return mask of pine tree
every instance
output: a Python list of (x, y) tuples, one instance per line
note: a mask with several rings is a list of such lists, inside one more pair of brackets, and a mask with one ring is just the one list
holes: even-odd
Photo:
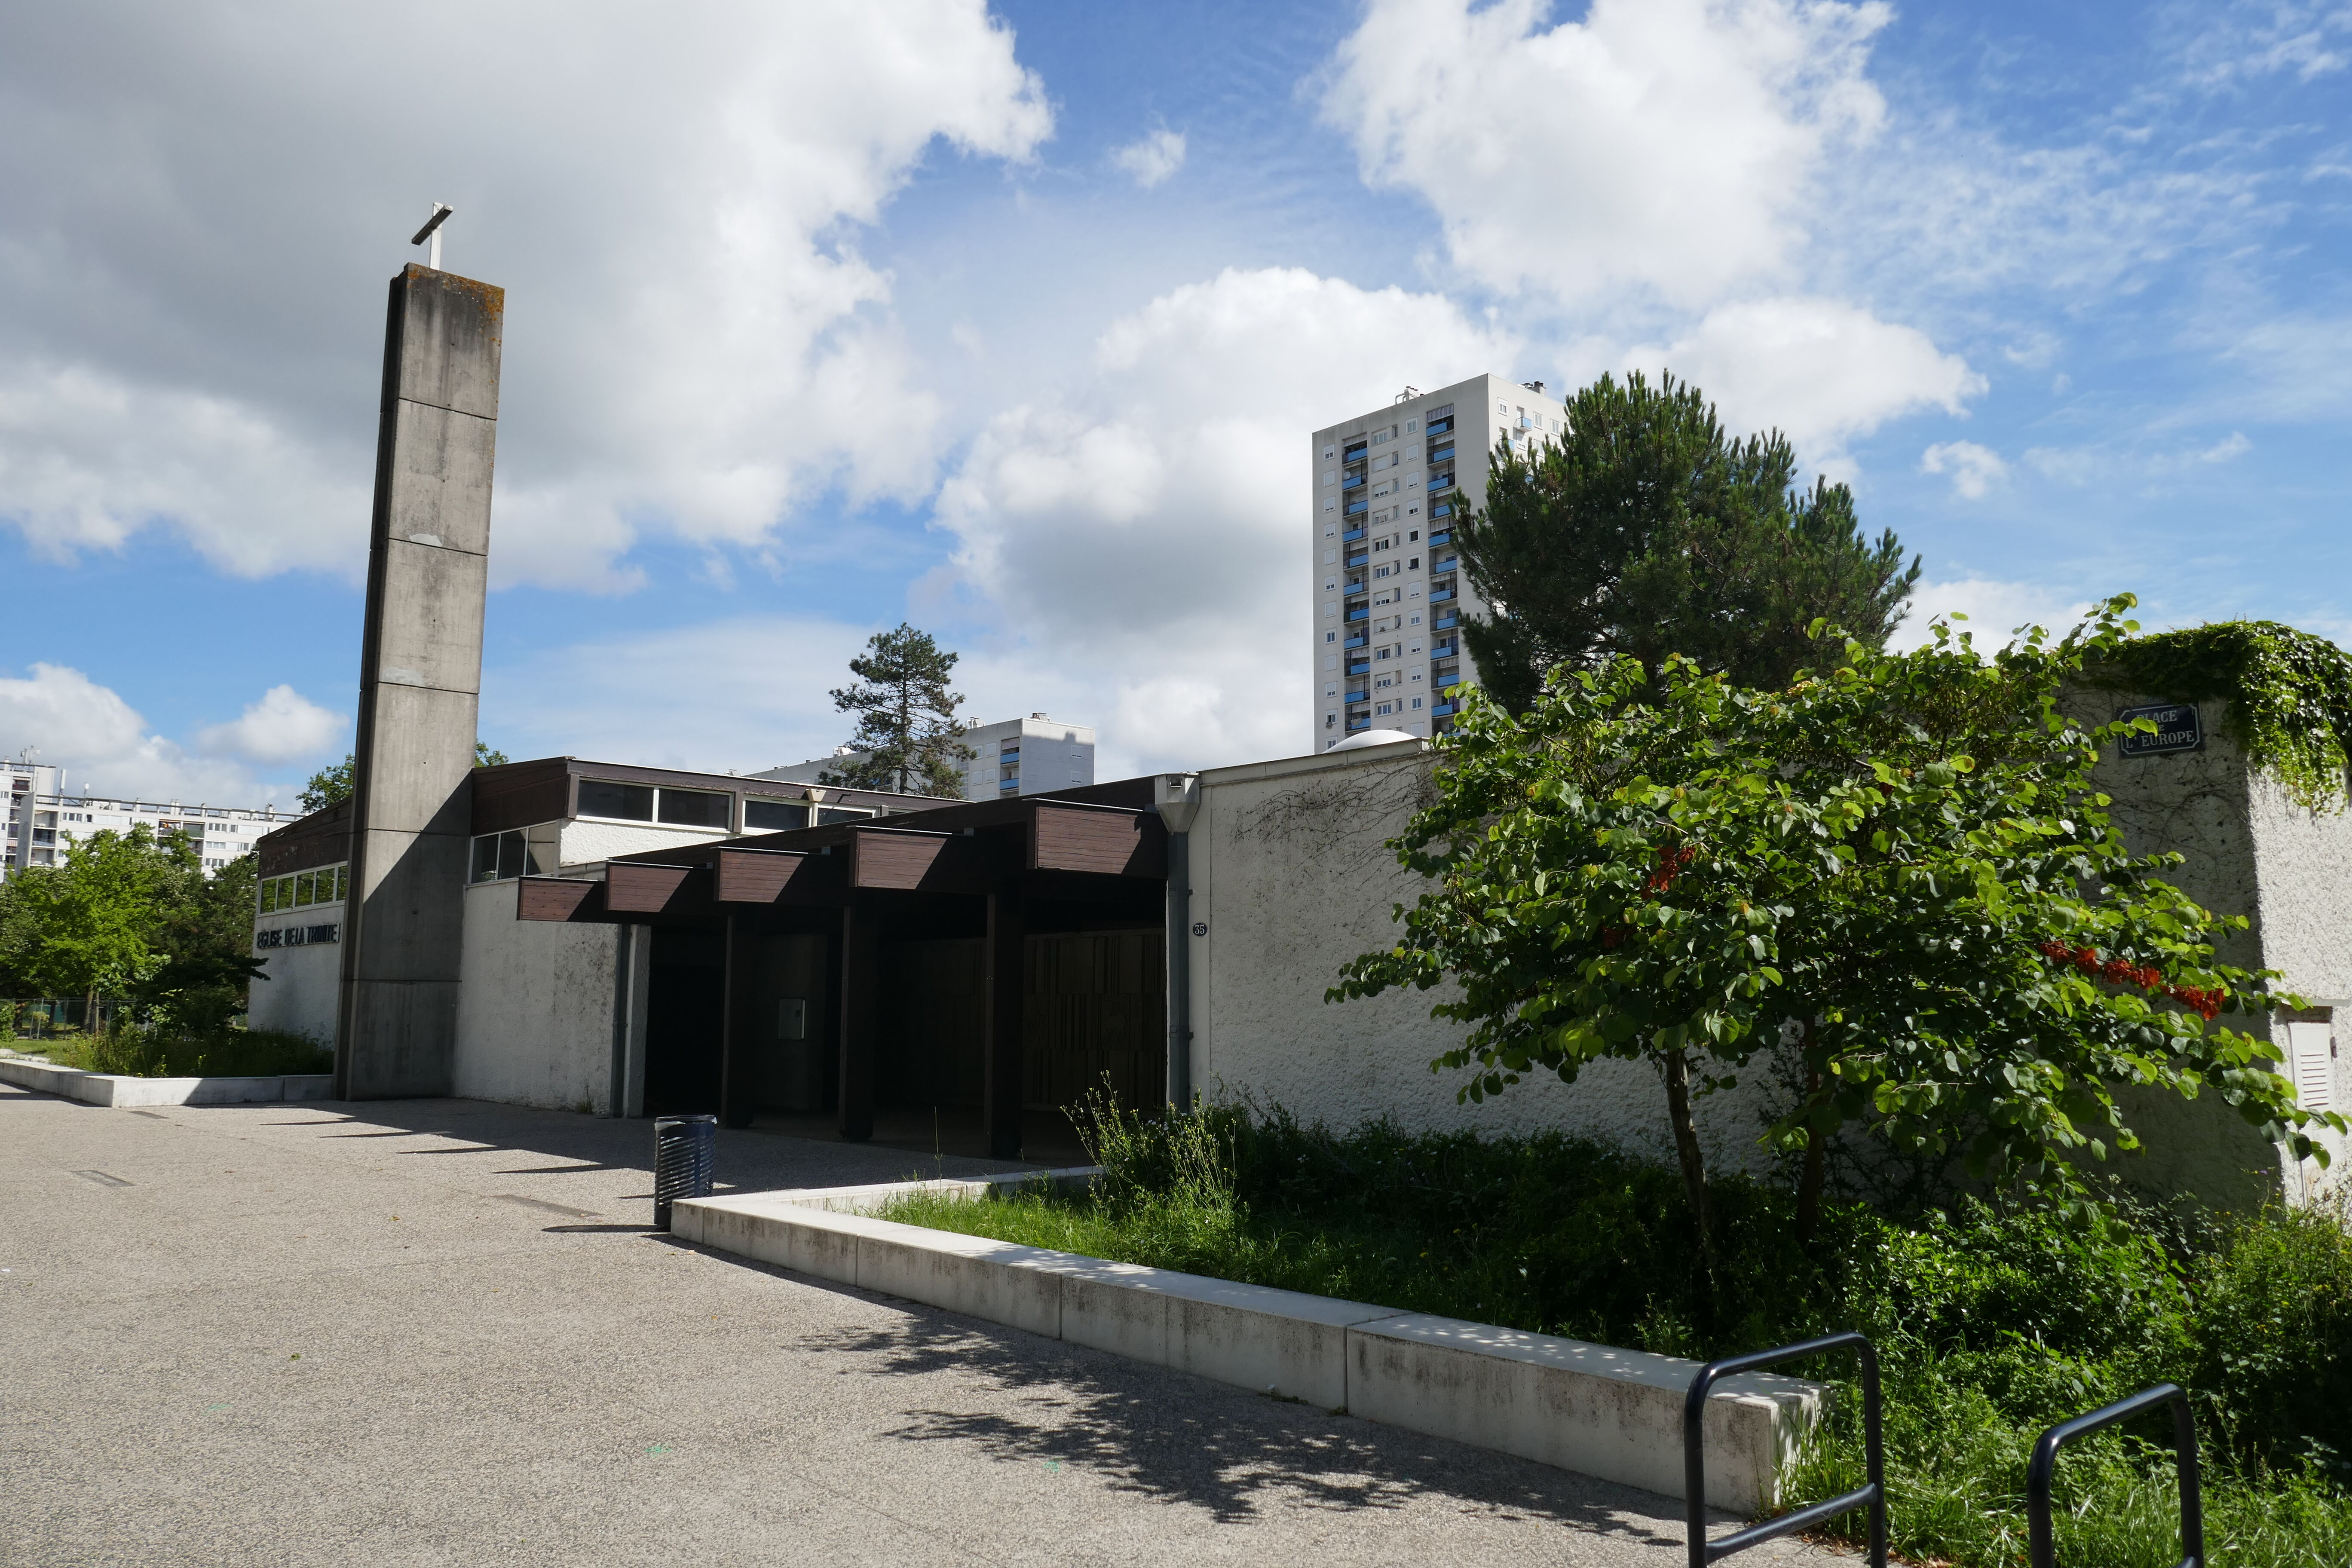
[(850, 661), (851, 672), (864, 683), (830, 692), (837, 710), (856, 713), (859, 720), (849, 744), (861, 755), (845, 758), (841, 771), (822, 775), (821, 782), (856, 787), (960, 797), (964, 792), (964, 765), (976, 755), (961, 738), (970, 726), (955, 713), (964, 698), (948, 689), (949, 677), (960, 656), (940, 648), (930, 635), (903, 623), (897, 630), (874, 635), (866, 654)]
[(1808, 662), (1836, 650), (1808, 635), (1817, 617), (1871, 647), (1880, 646), (1899, 622), (1921, 568), (1916, 557), (1906, 571), (1894, 531), (1865, 540), (1847, 486), (1819, 480), (1810, 491), (1795, 488), (1796, 454), (1780, 431), (1733, 442), (1699, 389), (1664, 374), (1654, 387), (1637, 371), (1620, 383), (1608, 374), (1568, 398), (1562, 440), (1524, 455), (1503, 447), (1491, 457), (1486, 510), (1464, 515), (1456, 534), (1468, 576), (1492, 611), (1465, 625), (1465, 640), (1488, 692), (1516, 712), (1529, 709), (1550, 669), (1564, 664), (1581, 668), (1628, 653), (1655, 673), (1668, 654), (1679, 653), (1744, 685), (1778, 689)]

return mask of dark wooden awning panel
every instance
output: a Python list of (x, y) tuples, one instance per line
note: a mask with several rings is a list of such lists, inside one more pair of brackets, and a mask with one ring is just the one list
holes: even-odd
[(528, 877), (521, 879), (518, 888), (517, 919), (522, 921), (565, 922), (598, 922), (602, 921), (604, 883), (574, 879)]
[(838, 903), (844, 878), (830, 858), (796, 851), (775, 851), (721, 847), (715, 852), (716, 896), (720, 904), (766, 906), (782, 904)]
[(605, 910), (613, 914), (652, 914), (682, 912), (687, 902), (693, 901), (688, 885), (697, 868), (688, 866), (652, 864), (616, 860), (608, 863), (605, 885)]
[(931, 892), (983, 893), (997, 886), (1013, 868), (994, 842), (970, 836), (907, 829), (858, 827), (849, 844), (850, 884), (856, 889)]
[(1156, 815), (1115, 808), (1040, 803), (1034, 809), (1030, 864), (1032, 868), (1128, 877), (1166, 878), (1165, 833)]

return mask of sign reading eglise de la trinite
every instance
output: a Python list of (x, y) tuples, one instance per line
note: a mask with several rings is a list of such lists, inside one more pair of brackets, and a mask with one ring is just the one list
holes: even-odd
[(2116, 716), (2122, 722), (2147, 718), (2156, 725), (2155, 732), (2134, 731), (2121, 736), (2119, 752), (2123, 757), (2139, 757), (2198, 751), (2205, 746), (2199, 709), (2191, 703), (2166, 703), (2126, 708)]

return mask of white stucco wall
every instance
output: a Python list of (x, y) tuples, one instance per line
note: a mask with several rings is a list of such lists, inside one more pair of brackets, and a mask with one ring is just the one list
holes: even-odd
[(459, 1097), (546, 1108), (611, 1113), (611, 1065), (621, 927), (517, 921), (517, 881), (474, 884), (467, 889), (454, 1088)]
[[(2200, 704), (2204, 750), (2158, 757), (2105, 757), (2096, 776), (2128, 845), (2138, 854), (2173, 849), (2187, 857), (2170, 879), (2209, 910), (2249, 918), (2251, 928), (2221, 944), (2218, 956), (2233, 964), (2282, 971), (2284, 986), (2316, 1008), (2352, 1009), (2352, 813), (2313, 813), (2294, 805), (2273, 775), (2249, 768), (2242, 752), (2222, 733), (2226, 715), (2221, 704)], [(2126, 1102), (2149, 1149), (2137, 1178), (2166, 1190), (2190, 1190), (2241, 1205), (2280, 1195), (2308, 1202), (2352, 1175), (2352, 1140), (2328, 1132), (2331, 1164), (2292, 1162), (2219, 1100), (2155, 1102), (2135, 1096)], [(2298, 1043), (2280, 1020), (2224, 1017), (2222, 1024), (2272, 1039), (2281, 1047), (2322, 1045), (2331, 1026), (2340, 1039), (2352, 1016), (2327, 1025), (2297, 1025)], [(2104, 722), (2122, 709), (2159, 700), (2144, 695), (2078, 691), (2067, 702), (2077, 718)], [(2352, 1084), (2340, 1052), (2326, 1059), (2329, 1108), (2345, 1111)]]
[[(336, 1037), (342, 948), (340, 940), (331, 942), (254, 950), (266, 979), (256, 980), (249, 987), (247, 1022), (251, 1027), (300, 1034), (331, 1047)], [(257, 915), (254, 927), (257, 936), (263, 931), (334, 924), (340, 936), (345, 915), (344, 904), (336, 902)]]
[(619, 857), (703, 843), (728, 837), (725, 831), (719, 829), (574, 818), (562, 824), (559, 842), (560, 864), (564, 867), (591, 865)]
[[(1573, 1086), (1541, 1077), (1478, 1106), (1455, 1103), (1461, 1073), (1431, 1074), (1427, 1064), (1468, 1032), (1427, 1016), (1442, 991), (1326, 1005), (1321, 994), (1348, 959), (1394, 942), (1391, 908), (1418, 897), (1418, 883), (1382, 845), (1405, 823), (1427, 781), (1430, 757), (1402, 745), (1207, 772), (1191, 838), (1192, 921), (1208, 930), (1191, 941), (1193, 1079), (1212, 1098), (1252, 1100), (1339, 1127), (1386, 1115), (1411, 1128), (1523, 1131), (1552, 1127), (1665, 1160), (1673, 1156), (1661, 1082), (1646, 1065), (1609, 1061), (1587, 1070)], [(2207, 907), (2251, 917), (2253, 927), (2225, 948), (2228, 962), (2284, 970), (2287, 985), (2315, 1005), (2352, 1008), (2352, 813), (2315, 816), (2293, 805), (2270, 778), (2250, 773), (2209, 712), (2207, 751), (2166, 758), (2107, 760), (2098, 773), (2127, 842), (2141, 852), (2170, 847), (2188, 857), (2175, 880)], [(2329, 1133), (2334, 1164), (2296, 1166), (2219, 1100), (2125, 1095), (2126, 1114), (2147, 1147), (2123, 1167), (2143, 1185), (2245, 1206), (2276, 1195), (2304, 1202), (2352, 1174), (2352, 1141)], [(1757, 1137), (1785, 1089), (1774, 1081), (1778, 1063), (1759, 1056), (1733, 1091), (1700, 1102), (1701, 1132), (1714, 1168), (1763, 1171), (1772, 1163)], [(2333, 1108), (2347, 1110), (2352, 1086), (2341, 1057), (2333, 1060)], [(2273, 1020), (2234, 1018), (2231, 1026), (2270, 1037)], [(2108, 711), (2133, 700), (2097, 698)]]
[[(1202, 774), (1202, 805), (1190, 834), (1192, 921), (1208, 934), (1191, 938), (1193, 1079), (1211, 1099), (1245, 1099), (1339, 1128), (1386, 1115), (1410, 1129), (1519, 1132), (1549, 1128), (1604, 1140), (1654, 1158), (1674, 1158), (1662, 1080), (1647, 1065), (1611, 1060), (1588, 1068), (1572, 1086), (1543, 1074), (1478, 1105), (1455, 1102), (1467, 1072), (1432, 1074), (1429, 1063), (1469, 1032), (1428, 1014), (1446, 992), (1400, 993), (1327, 1005), (1322, 995), (1347, 961), (1395, 941), (1391, 906), (1416, 898), (1419, 883), (1383, 845), (1405, 824), (1428, 782), (1429, 754), (1400, 744), (1225, 769)], [(1757, 1142), (1766, 1118), (1768, 1071), (1759, 1068), (1733, 1090), (1699, 1102), (1700, 1133), (1714, 1169), (1762, 1171), (1771, 1159)]]

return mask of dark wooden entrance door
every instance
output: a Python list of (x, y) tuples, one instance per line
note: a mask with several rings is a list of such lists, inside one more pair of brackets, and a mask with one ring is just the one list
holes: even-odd
[(651, 927), (652, 946), (647, 1002), (646, 1106), (647, 1115), (716, 1113), (721, 1109), (726, 940), (724, 931), (681, 927)]

